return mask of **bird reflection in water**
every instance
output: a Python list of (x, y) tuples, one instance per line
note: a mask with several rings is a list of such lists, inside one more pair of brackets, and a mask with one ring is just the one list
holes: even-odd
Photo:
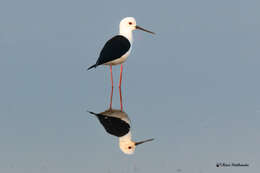
[[(112, 104), (110, 101), (110, 106), (108, 110), (105, 111), (100, 113), (96, 113), (89, 111), (89, 113), (96, 116), (105, 129), (107, 133), (111, 134), (111, 135), (119, 137), (119, 146), (122, 151), (126, 154), (133, 154), (135, 150), (136, 146), (137, 146), (146, 142), (152, 141), (153, 139), (144, 140), (139, 142), (136, 142), (132, 141), (131, 130), (130, 132), (131, 126), (130, 120), (126, 112), (123, 111), (122, 100), (122, 98), (120, 98), (120, 105), (121, 109), (122, 110), (112, 109)], [(119, 89), (120, 93), (120, 97), (121, 95), (121, 89)], [(113, 99), (109, 100), (112, 101), (112, 100)]]

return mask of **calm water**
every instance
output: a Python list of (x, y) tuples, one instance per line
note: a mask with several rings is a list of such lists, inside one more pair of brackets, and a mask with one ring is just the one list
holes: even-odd
[[(76, 0), (72, 2), (59, 0), (39, 2), (27, 0), (23, 1), (4, 1), (0, 2), (0, 121), (0, 172), (10, 173), (17, 172), (63, 173), (76, 172), (116, 172), (121, 173), (144, 172), (195, 172), (199, 173), (212, 172), (259, 172), (259, 149), (260, 91), (259, 70), (260, 62), (259, 58), (260, 22), (259, 2), (252, 0), (247, 1), (223, 0), (214, 2), (199, 0), (153, 2), (149, 1), (131, 1), (131, 3), (103, 1), (92, 2)], [(125, 155), (118, 146), (118, 138), (107, 133), (98, 120), (86, 111), (101, 112), (109, 108), (111, 86), (108, 66), (89, 71), (85, 69), (94, 63), (105, 42), (117, 33), (119, 21), (125, 16), (135, 16), (138, 25), (156, 32), (155, 36), (139, 31), (134, 31), (134, 41), (133, 50), (125, 65), (122, 86), (123, 107), (131, 122), (132, 139), (138, 141), (151, 138), (155, 140), (137, 147), (133, 155)], [(120, 109), (120, 99), (118, 90), (119, 66), (114, 68), (115, 87), (113, 101), (113, 109)], [(216, 167), (217, 163), (242, 163), (247, 163), (250, 167)]]

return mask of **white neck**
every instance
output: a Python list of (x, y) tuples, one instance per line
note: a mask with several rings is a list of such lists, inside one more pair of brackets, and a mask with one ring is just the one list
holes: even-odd
[(130, 130), (127, 134), (121, 137), (119, 137), (119, 143), (123, 143), (131, 141), (131, 134)]
[(132, 30), (121, 27), (120, 28), (119, 34), (127, 38), (130, 42), (132, 45), (133, 39), (132, 34)]

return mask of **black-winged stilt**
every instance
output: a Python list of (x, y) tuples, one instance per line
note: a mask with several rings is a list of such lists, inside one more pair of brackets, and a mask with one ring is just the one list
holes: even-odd
[(126, 154), (133, 154), (137, 145), (139, 145), (153, 140), (155, 139), (150, 139), (138, 142), (136, 142), (132, 141), (131, 133), (130, 128), (131, 128), (130, 124), (130, 120), (127, 114), (121, 110), (111, 109), (109, 109), (105, 111), (100, 113), (88, 112), (96, 116), (105, 129), (107, 133), (119, 137), (119, 146), (121, 150), (122, 151)]
[(121, 21), (119, 25), (119, 35), (114, 36), (114, 37), (107, 41), (102, 50), (100, 54), (98, 59), (95, 64), (88, 68), (88, 70), (92, 68), (96, 67), (100, 65), (108, 65), (110, 66), (111, 80), (112, 86), (113, 88), (113, 83), (112, 66), (115, 65), (121, 64), (120, 74), (119, 87), (120, 88), (121, 87), (122, 77), (123, 66), (122, 63), (125, 62), (131, 51), (133, 40), (132, 35), (132, 31), (136, 29), (142, 30), (152, 34), (156, 34), (155, 33), (140, 27), (136, 25), (136, 20), (132, 17), (127, 17), (122, 20)]

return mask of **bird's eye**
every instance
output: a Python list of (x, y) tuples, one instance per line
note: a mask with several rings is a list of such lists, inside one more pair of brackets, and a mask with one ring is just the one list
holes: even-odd
[(129, 146), (128, 149), (131, 149), (133, 147)]
[(132, 25), (132, 22), (129, 22), (129, 25)]

